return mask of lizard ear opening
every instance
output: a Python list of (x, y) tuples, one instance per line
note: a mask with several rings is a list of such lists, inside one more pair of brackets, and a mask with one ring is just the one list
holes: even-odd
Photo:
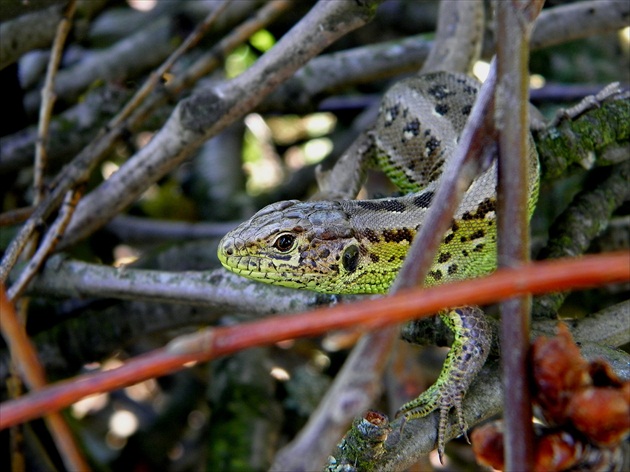
[(358, 266), (359, 256), (359, 248), (354, 244), (347, 247), (344, 252), (342, 258), (342, 262), (343, 266), (348, 272), (352, 273), (356, 270)]

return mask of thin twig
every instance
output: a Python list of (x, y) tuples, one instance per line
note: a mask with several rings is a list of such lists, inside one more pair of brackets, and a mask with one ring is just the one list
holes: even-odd
[(17, 280), (8, 291), (8, 297), (10, 301), (16, 300), (22, 293), (48, 257), (54, 250), (56, 246), (61, 239), (70, 221), (77, 204), (82, 194), (82, 189), (76, 189), (68, 193), (61, 210), (55, 222), (47, 233), (41, 244)]
[[(528, 97), (528, 79), (529, 41), (533, 22), (542, 8), (544, 0), (533, 0), (522, 2), (499, 2), (497, 12), (498, 18), (497, 59), (498, 81), (496, 93), (496, 118), (499, 131), (499, 161), (497, 207), (497, 247), (499, 267), (516, 267), (529, 261), (529, 198), (536, 198), (536, 191), (529, 187), (538, 183), (529, 178), (531, 166), (529, 134)], [(506, 426), (505, 437), (505, 463), (508, 470), (524, 469), (529, 471), (533, 466), (533, 439), (532, 408), (528, 380), (527, 356), (529, 345), (531, 294), (520, 298), (513, 298), (501, 303), (501, 332), (502, 376), (504, 387), (504, 418)]]
[(35, 153), (34, 180), (34, 188), (35, 194), (33, 204), (38, 205), (44, 197), (45, 191), (44, 178), (47, 160), (46, 151), (46, 146), (51, 116), (56, 96), (54, 90), (55, 79), (61, 59), (66, 39), (72, 25), (72, 19), (76, 10), (76, 0), (70, 0), (67, 5), (58, 26), (49, 61), (44, 85), (41, 91), (41, 102), (39, 115), (38, 136)]
[(169, 71), (176, 61), (199, 42), (225, 10), (232, 0), (223, 0), (219, 5), (214, 7), (207, 16), (188, 36), (185, 40), (149, 77), (136, 92), (121, 111), (112, 119), (108, 126), (111, 128), (119, 125), (140, 105), (157, 85), (164, 75)]
[[(27, 336), (23, 327), (18, 318), (13, 306), (9, 301), (3, 286), (0, 286), (0, 310), (3, 314), (0, 318), (0, 330), (11, 352), (12, 358), (19, 370), (23, 375), (26, 383), (33, 391), (45, 388), (47, 383), (44, 371), (40, 364), (35, 350)], [(56, 412), (49, 412), (46, 418), (46, 422), (51, 434), (68, 470), (88, 471), (90, 468), (82, 455), (69, 427), (62, 415)]]
[(305, 336), (314, 336), (330, 330), (357, 327), (367, 330), (375, 330), (415, 318), (431, 315), (447, 306), (458, 305), (486, 304), (528, 293), (536, 294), (551, 290), (578, 289), (630, 280), (629, 251), (623, 251), (604, 255), (586, 256), (577, 260), (571, 259), (534, 263), (514, 269), (501, 269), (486, 277), (447, 284), (426, 289), (416, 288), (384, 298), (319, 309), (296, 315), (277, 317), (231, 326), (215, 328), (177, 340), (165, 348), (137, 357), (120, 368), (100, 374), (92, 374), (61, 382), (46, 389), (0, 405), (0, 430), (67, 406), (90, 394), (109, 391), (133, 384), (154, 376), (160, 376), (185, 368), (185, 364), (193, 361), (202, 362), (247, 348)]

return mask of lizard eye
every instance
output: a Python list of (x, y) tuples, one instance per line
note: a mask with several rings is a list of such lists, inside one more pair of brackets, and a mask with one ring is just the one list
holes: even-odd
[(287, 252), (293, 247), (295, 240), (295, 236), (288, 234), (282, 234), (274, 242), (273, 246), (281, 252)]

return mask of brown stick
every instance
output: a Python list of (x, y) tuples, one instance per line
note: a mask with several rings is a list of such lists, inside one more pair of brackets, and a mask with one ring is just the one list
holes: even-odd
[[(498, 237), (498, 267), (516, 267), (529, 261), (529, 198), (530, 194), (528, 173), (530, 165), (528, 100), (529, 82), (528, 66), (529, 56), (529, 43), (533, 22), (542, 8), (544, 0), (498, 2), (498, 24), (497, 57), (498, 83), (496, 93), (496, 119), (499, 130), (499, 154), (497, 227)], [(504, 388), (505, 448), (506, 470), (531, 470), (533, 466), (533, 433), (531, 395), (529, 391), (527, 357), (528, 352), (531, 310), (531, 294), (523, 297), (507, 300), (501, 303), (501, 329), (502, 376)]]

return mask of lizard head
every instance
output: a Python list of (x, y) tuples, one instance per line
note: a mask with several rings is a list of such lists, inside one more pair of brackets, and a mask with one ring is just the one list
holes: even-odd
[(338, 201), (302, 202), (292, 200), (275, 203), (266, 207), (226, 235), (219, 244), (218, 257), (225, 268), (238, 274), (258, 281), (295, 288), (303, 288), (326, 293), (357, 293), (356, 281), (361, 275), (360, 267), (365, 257), (348, 219)]

